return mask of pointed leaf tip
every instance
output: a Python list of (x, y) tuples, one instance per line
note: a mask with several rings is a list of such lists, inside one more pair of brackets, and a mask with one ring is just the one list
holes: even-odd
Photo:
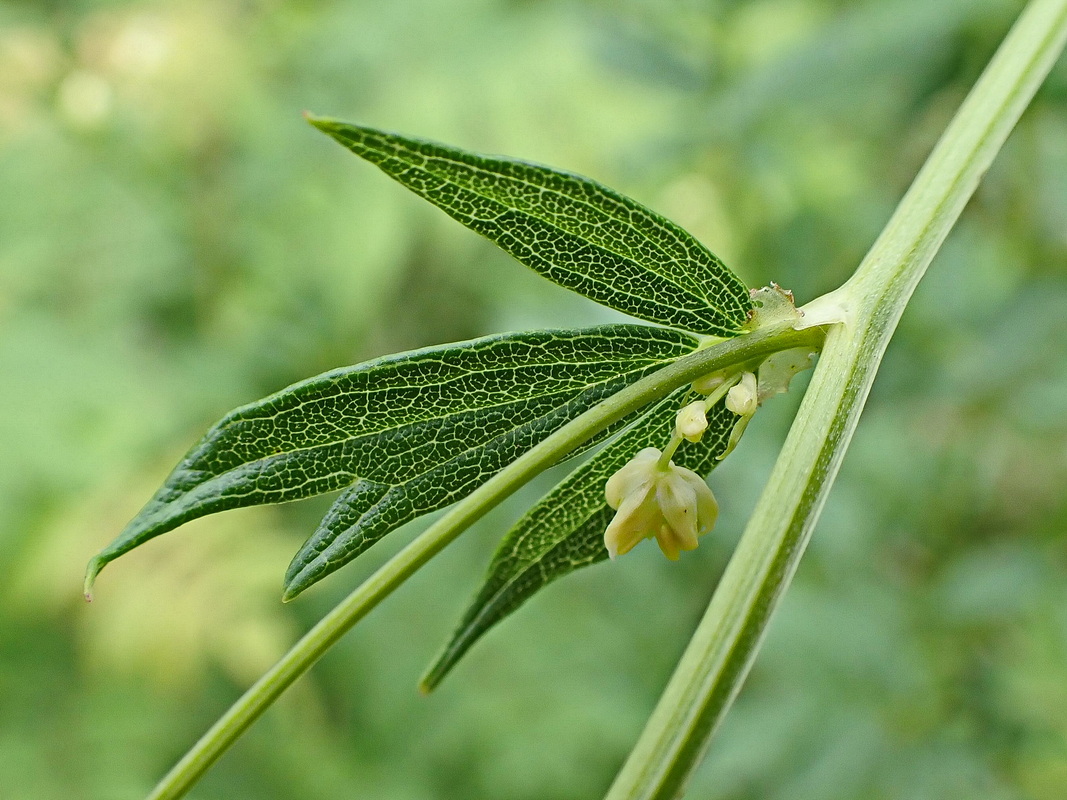
[(335, 125), (331, 124), (335, 122), (329, 118), (320, 116), (305, 110), (302, 115), (309, 124), (328, 134)]
[(298, 588), (290, 586), (285, 586), (282, 594), (281, 601), (284, 604), (289, 603), (296, 599), (297, 596), (302, 593), (304, 587), (300, 587)]
[(92, 602), (93, 598), (93, 588), (96, 578), (107, 562), (107, 560), (98, 555), (90, 560), (87, 566), (83, 586), (83, 593), (87, 602)]

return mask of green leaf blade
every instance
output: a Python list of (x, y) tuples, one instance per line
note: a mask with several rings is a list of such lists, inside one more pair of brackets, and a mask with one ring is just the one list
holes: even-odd
[[(690, 390), (685, 386), (671, 394), (548, 493), (515, 524), (502, 541), (489, 567), (485, 582), (465, 612), (458, 627), (419, 684), (424, 691), (431, 691), (483, 635), (550, 583), (577, 570), (609, 558), (602, 537), (614, 514), (604, 499), (604, 486), (610, 477), (644, 447), (664, 448), (672, 435), (675, 414)], [(708, 411), (709, 427), (699, 443), (684, 443), (673, 459), (675, 463), (706, 476), (718, 463), (718, 457), (726, 450), (737, 415), (725, 408), (724, 401)]]
[[(637, 370), (589, 388), (565, 404), (550, 404), (551, 398), (544, 403), (546, 410), (537, 416), (519, 412), (517, 407), (508, 408), (508, 413), (529, 421), (484, 444), (468, 448), (449, 460), (438, 463), (431, 460), (427, 469), (397, 478), (396, 482), (387, 485), (362, 478), (348, 488), (335, 502), (315, 531), (294, 558), (286, 573), (284, 599), (289, 600), (356, 557), (394, 529), (418, 517), (445, 507), (463, 498), (507, 464), (571, 419), (645, 374), (647, 370)], [(617, 425), (609, 429), (608, 434), (618, 429)]]
[[(507, 334), (396, 355), (323, 374), (230, 413), (186, 456), (143, 510), (91, 564), (88, 584), (103, 565), (150, 539), (191, 520), (226, 509), (294, 500), (361, 484), (364, 494), (378, 486), (390, 501), (377, 516), (366, 546), (406, 521), (459, 499), (523, 452), (593, 404), (667, 362), (693, 351), (698, 340), (682, 332), (631, 325), (611, 325), (588, 329)], [(357, 548), (302, 584), (302, 589), (363, 550)], [(338, 537), (362, 531), (338, 530)]]
[(427, 141), (328, 119), (308, 117), (312, 124), (417, 194), (438, 206), (453, 218), (499, 245), (515, 258), (556, 283), (610, 307), (645, 320), (706, 335), (737, 336), (753, 308), (746, 286), (690, 233), (638, 203), (588, 178), (519, 160), (484, 156)]

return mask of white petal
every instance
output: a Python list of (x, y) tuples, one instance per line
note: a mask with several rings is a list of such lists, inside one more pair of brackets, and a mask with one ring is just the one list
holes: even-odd
[(758, 370), (758, 383), (757, 398), (760, 403), (777, 394), (787, 392), (791, 379), (797, 374), (811, 367), (816, 353), (810, 348), (796, 348), (775, 353), (766, 359), (760, 366)]

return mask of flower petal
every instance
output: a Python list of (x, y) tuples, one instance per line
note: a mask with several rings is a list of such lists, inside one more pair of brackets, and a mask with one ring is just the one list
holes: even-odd
[(685, 479), (679, 476), (672, 469), (657, 484), (656, 499), (674, 542), (680, 550), (692, 550), (698, 546), (697, 536), (698, 519), (697, 498), (694, 490)]
[(656, 534), (656, 538), (662, 552), (670, 561), (678, 561), (681, 548), (673, 533), (668, 525), (664, 524), (660, 531)]
[(711, 489), (703, 478), (697, 473), (683, 467), (675, 467), (674, 471), (678, 478), (685, 481), (692, 489), (695, 494), (697, 518), (697, 535), (701, 536), (711, 531), (717, 520), (719, 509), (717, 501)]
[(645, 484), (649, 484), (653, 478), (657, 462), (662, 452), (655, 448), (645, 448), (639, 452), (628, 462), (608, 479), (605, 488), (605, 497), (608, 505), (615, 509), (619, 509), (625, 498), (631, 494), (640, 490)]
[(655, 501), (654, 483), (649, 480), (643, 490), (634, 492), (625, 497), (611, 522), (605, 531), (604, 540), (609, 556), (613, 559), (618, 555), (627, 553), (642, 540), (654, 534), (662, 524), (662, 516)]

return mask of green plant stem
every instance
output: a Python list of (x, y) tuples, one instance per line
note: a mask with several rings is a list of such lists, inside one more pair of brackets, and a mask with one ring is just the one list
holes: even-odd
[(934, 150), (888, 224), (850, 281), (823, 302), (843, 308), (848, 321), (830, 328), (820, 360), (781, 453), (749, 523), (704, 616), (635, 747), (608, 793), (609, 800), (667, 800), (680, 796), (748, 672), (775, 609), (796, 568), (845, 453), (889, 339), (914, 288), (1010, 132), (1062, 50), (1067, 37), (1067, 0), (1033, 0), (1027, 7)]
[(149, 800), (170, 800), (184, 796), (196, 781), (285, 690), (376, 605), (465, 530), (521, 486), (611, 424), (665, 396), (678, 387), (708, 373), (782, 350), (804, 346), (819, 347), (825, 334), (819, 327), (797, 331), (786, 325), (770, 327), (699, 350), (638, 381), (580, 415), (505, 468), (448, 512), (372, 575), (319, 622), (266, 673), (200, 738), (190, 751), (164, 777), (149, 796)]

